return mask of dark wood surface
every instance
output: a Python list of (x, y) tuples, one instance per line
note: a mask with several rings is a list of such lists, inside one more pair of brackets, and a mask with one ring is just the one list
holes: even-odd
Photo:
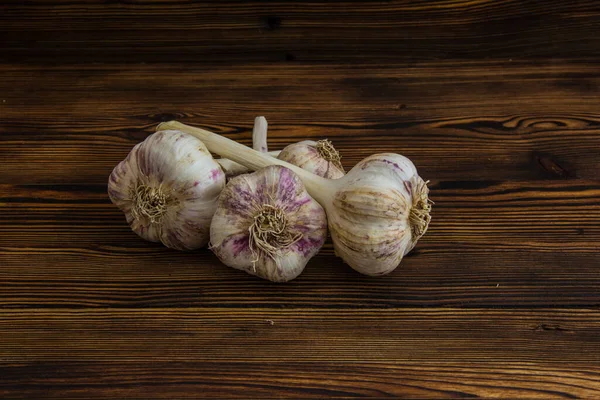
[[(600, 398), (600, 3), (596, 1), (472, 1), (300, 2), (74, 1), (3, 1), (0, 9), (0, 398), (246, 398), (403, 397)], [(329, 242), (296, 281), (276, 285), (225, 267), (207, 250), (183, 253), (143, 241), (130, 231), (121, 212), (107, 199), (106, 182), (111, 169), (161, 121), (176, 119), (208, 128), (249, 145), (253, 118), (264, 114), (270, 122), (269, 140), (272, 150), (305, 138), (330, 138), (341, 152), (346, 168), (373, 152), (398, 152), (411, 158), (430, 185), (434, 209), (429, 232), (395, 272), (379, 279), (361, 276), (335, 258)]]

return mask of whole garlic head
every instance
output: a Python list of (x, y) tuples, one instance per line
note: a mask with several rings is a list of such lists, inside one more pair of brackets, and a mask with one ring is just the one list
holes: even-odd
[(344, 177), (344, 185), (335, 192), (331, 205), (328, 209), (329, 227), (336, 254), (343, 259), (354, 269), (366, 275), (384, 275), (395, 269), (403, 258), (415, 245), (417, 241), (425, 232), (429, 224), (431, 206), (428, 196), (427, 183), (419, 176), (413, 163), (406, 157), (391, 153), (371, 155), (359, 163)]
[(183, 132), (172, 130), (166, 130), (154, 133), (133, 148), (127, 157), (114, 168), (108, 182), (108, 193), (111, 201), (123, 211), (132, 230), (148, 241), (161, 242), (167, 247), (183, 250), (191, 250), (203, 247), (208, 243), (210, 222), (216, 208), (217, 199), (225, 184), (225, 175), (204, 145), (200, 140)]
[(341, 163), (340, 156), (329, 140), (325, 139), (314, 142), (310, 140), (298, 142), (287, 146), (280, 152), (277, 158), (290, 163), (322, 177), (333, 179), (341, 178), (346, 173)]
[(326, 239), (327, 225), (325, 211), (306, 191), (300, 178), (289, 169), (279, 166), (269, 166), (254, 173), (242, 175), (231, 179), (219, 197), (217, 208), (211, 224), (210, 234), (211, 248), (220, 260), (226, 265), (275, 282), (284, 282), (295, 278), (303, 271), (309, 259), (316, 255)]

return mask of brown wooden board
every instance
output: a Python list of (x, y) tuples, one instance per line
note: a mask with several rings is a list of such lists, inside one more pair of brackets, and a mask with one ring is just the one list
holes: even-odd
[[(302, 2), (68, 1), (5, 1), (0, 7), (0, 398), (378, 398), (391, 397), (414, 398), (596, 398), (600, 397), (600, 75), (600, 7), (597, 1), (476, 1)], [(340, 151), (346, 169), (373, 152), (396, 152), (408, 156), (430, 183), (433, 212), (429, 231), (392, 274), (376, 278), (359, 275), (335, 257), (329, 240), (296, 281), (277, 285), (223, 266), (208, 249), (181, 253), (141, 239), (130, 230), (122, 213), (108, 200), (106, 183), (112, 168), (163, 121), (178, 119), (250, 145), (253, 118), (259, 114), (268, 118), (271, 150), (308, 138), (329, 138)]]

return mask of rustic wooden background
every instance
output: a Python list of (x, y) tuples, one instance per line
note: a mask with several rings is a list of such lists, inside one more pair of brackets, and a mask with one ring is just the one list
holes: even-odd
[[(23, 0), (1, 2), (0, 20), (0, 398), (371, 397), (600, 397), (600, 2), (551, 0), (324, 2), (250, 1), (244, 2)], [(111, 169), (161, 121), (176, 119), (211, 129), (249, 145), (253, 118), (264, 114), (269, 121), (272, 150), (304, 138), (332, 138), (348, 168), (372, 152), (392, 151), (409, 156), (430, 183), (435, 207), (429, 232), (393, 274), (378, 278), (361, 277), (336, 259), (329, 243), (296, 281), (274, 285), (220, 265), (207, 249), (185, 254), (145, 242), (130, 231), (121, 212), (107, 199), (106, 182)]]

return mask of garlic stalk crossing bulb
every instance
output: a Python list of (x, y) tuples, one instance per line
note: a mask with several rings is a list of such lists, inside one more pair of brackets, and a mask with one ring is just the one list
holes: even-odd
[[(268, 152), (267, 139), (267, 134), (268, 124), (266, 118), (263, 116), (255, 117), (252, 136), (253, 142), (253, 148), (258, 151), (266, 153)], [(226, 175), (227, 179), (244, 173), (249, 173), (248, 168), (231, 160), (225, 158), (221, 158), (216, 160)], [(281, 153), (278, 151), (268, 153), (274, 157), (276, 157)]]
[(284, 282), (295, 278), (303, 271), (309, 259), (316, 255), (326, 239), (327, 225), (325, 211), (306, 191), (299, 177), (289, 169), (279, 166), (269, 166), (254, 173), (241, 175), (231, 179), (220, 196), (210, 229), (211, 249), (224, 264), (275, 282)]
[(231, 140), (202, 129), (172, 121), (158, 125), (158, 129), (179, 129), (200, 138), (211, 151), (240, 163), (252, 169), (259, 169), (271, 165), (280, 165), (291, 169), (302, 179), (308, 191), (326, 210), (330, 232), (336, 254), (357, 271), (369, 275), (382, 275), (393, 271), (426, 231), (430, 221), (431, 203), (428, 198), (427, 183), (419, 176), (413, 163), (407, 158), (397, 154), (388, 153), (372, 155), (359, 163), (343, 177), (338, 179), (323, 178), (283, 161), (255, 151)]
[(279, 159), (290, 163), (322, 177), (333, 179), (341, 178), (345, 173), (344, 169), (341, 163), (341, 157), (330, 141), (326, 139), (322, 140), (316, 141), (307, 140), (292, 144), (284, 148), (278, 156)]
[(110, 176), (108, 184), (108, 193), (111, 201), (123, 211), (132, 230), (148, 241), (161, 242), (168, 247), (181, 250), (190, 250), (204, 247), (208, 243), (210, 222), (216, 208), (217, 199), (225, 184), (225, 175), (202, 142), (196, 138), (180, 131), (167, 130), (154, 133), (133, 148), (129, 155), (115, 167)]

